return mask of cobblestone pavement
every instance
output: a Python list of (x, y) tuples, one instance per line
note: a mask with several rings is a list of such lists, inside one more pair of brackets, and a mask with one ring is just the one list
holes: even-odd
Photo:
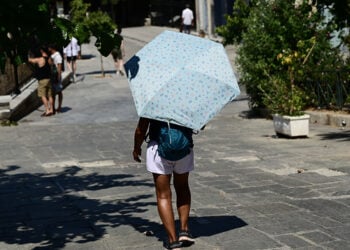
[[(115, 75), (111, 58), (104, 59), (105, 77), (101, 77), (99, 56), (92, 45), (83, 45), (84, 59), (78, 61), (78, 81), (68, 86), (64, 92), (64, 112), (49, 118), (41, 118), (42, 107), (21, 120), (17, 127), (0, 127), (0, 249), (107, 249), (162, 249), (162, 242), (166, 238), (156, 210), (153, 182), (144, 165), (132, 161), (131, 153), (134, 129), (137, 121), (137, 117), (126, 79)], [(195, 137), (196, 170), (191, 174), (192, 204), (190, 225), (197, 243), (188, 249), (249, 249), (350, 249), (350, 130), (311, 124), (309, 139), (285, 139), (275, 137), (270, 120), (247, 117), (248, 105), (244, 94), (239, 99), (230, 104)], [(165, 28), (144, 27), (124, 29), (123, 33), (127, 42), (129, 55)]]

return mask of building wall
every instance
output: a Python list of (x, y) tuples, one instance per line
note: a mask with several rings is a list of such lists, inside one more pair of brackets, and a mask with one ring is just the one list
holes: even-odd
[(191, 9), (195, 12), (194, 10), (195, 8), (195, 1), (193, 0), (170, 0), (166, 1), (162, 0), (150, 0), (150, 12), (152, 24), (155, 25), (168, 26), (177, 27), (180, 25), (181, 19), (182, 10), (185, 8), (186, 4), (189, 4)]
[(225, 17), (226, 14), (232, 14), (232, 10), (234, 2), (234, 0), (196, 0), (196, 12), (197, 26), (197, 30), (203, 29), (209, 36), (214, 36), (216, 27), (226, 24)]
[[(138, 26), (144, 25), (145, 19), (151, 17), (152, 25), (169, 26), (177, 27), (181, 20), (181, 13), (186, 4), (190, 4), (191, 8), (194, 12), (195, 18), (195, 28), (198, 32), (201, 28), (209, 35), (215, 35), (215, 28), (225, 24), (225, 14), (232, 14), (232, 11), (234, 0), (166, 0), (135, 0), (121, 1), (116, 5), (112, 6), (101, 6), (100, 1), (86, 0), (86, 2), (90, 2), (93, 10), (101, 9), (108, 12), (112, 17), (115, 16), (115, 22), (123, 27)], [(69, 4), (70, 0), (63, 0), (64, 12), (66, 15), (69, 11)]]

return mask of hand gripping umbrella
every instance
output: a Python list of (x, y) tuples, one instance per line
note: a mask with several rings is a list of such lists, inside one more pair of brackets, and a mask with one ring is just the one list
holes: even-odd
[(125, 65), (127, 75), (137, 112), (139, 116), (167, 122), (180, 125), (198, 130), (204, 126), (211, 119), (227, 104), (240, 94), (240, 92), (237, 81), (223, 46), (219, 43), (191, 35), (169, 31), (164, 31), (134, 55)]

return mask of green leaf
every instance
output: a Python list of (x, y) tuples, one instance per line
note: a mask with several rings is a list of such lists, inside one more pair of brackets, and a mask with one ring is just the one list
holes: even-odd
[(97, 39), (95, 43), (95, 45), (100, 53), (104, 56), (107, 57), (111, 52), (114, 47), (114, 40), (112, 36), (110, 34), (101, 32), (99, 37), (97, 37)]
[(74, 27), (72, 23), (68, 20), (64, 18), (56, 18), (54, 19), (54, 23), (62, 32), (63, 38), (69, 40), (73, 35)]

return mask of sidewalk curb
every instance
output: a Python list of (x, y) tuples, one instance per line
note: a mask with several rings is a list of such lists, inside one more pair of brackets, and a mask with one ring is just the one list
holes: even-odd
[(329, 125), (329, 126), (342, 127), (350, 126), (350, 115), (344, 114), (338, 114), (334, 112), (330, 111), (319, 112), (317, 111), (306, 111), (305, 113), (310, 115), (310, 123), (314, 124)]

